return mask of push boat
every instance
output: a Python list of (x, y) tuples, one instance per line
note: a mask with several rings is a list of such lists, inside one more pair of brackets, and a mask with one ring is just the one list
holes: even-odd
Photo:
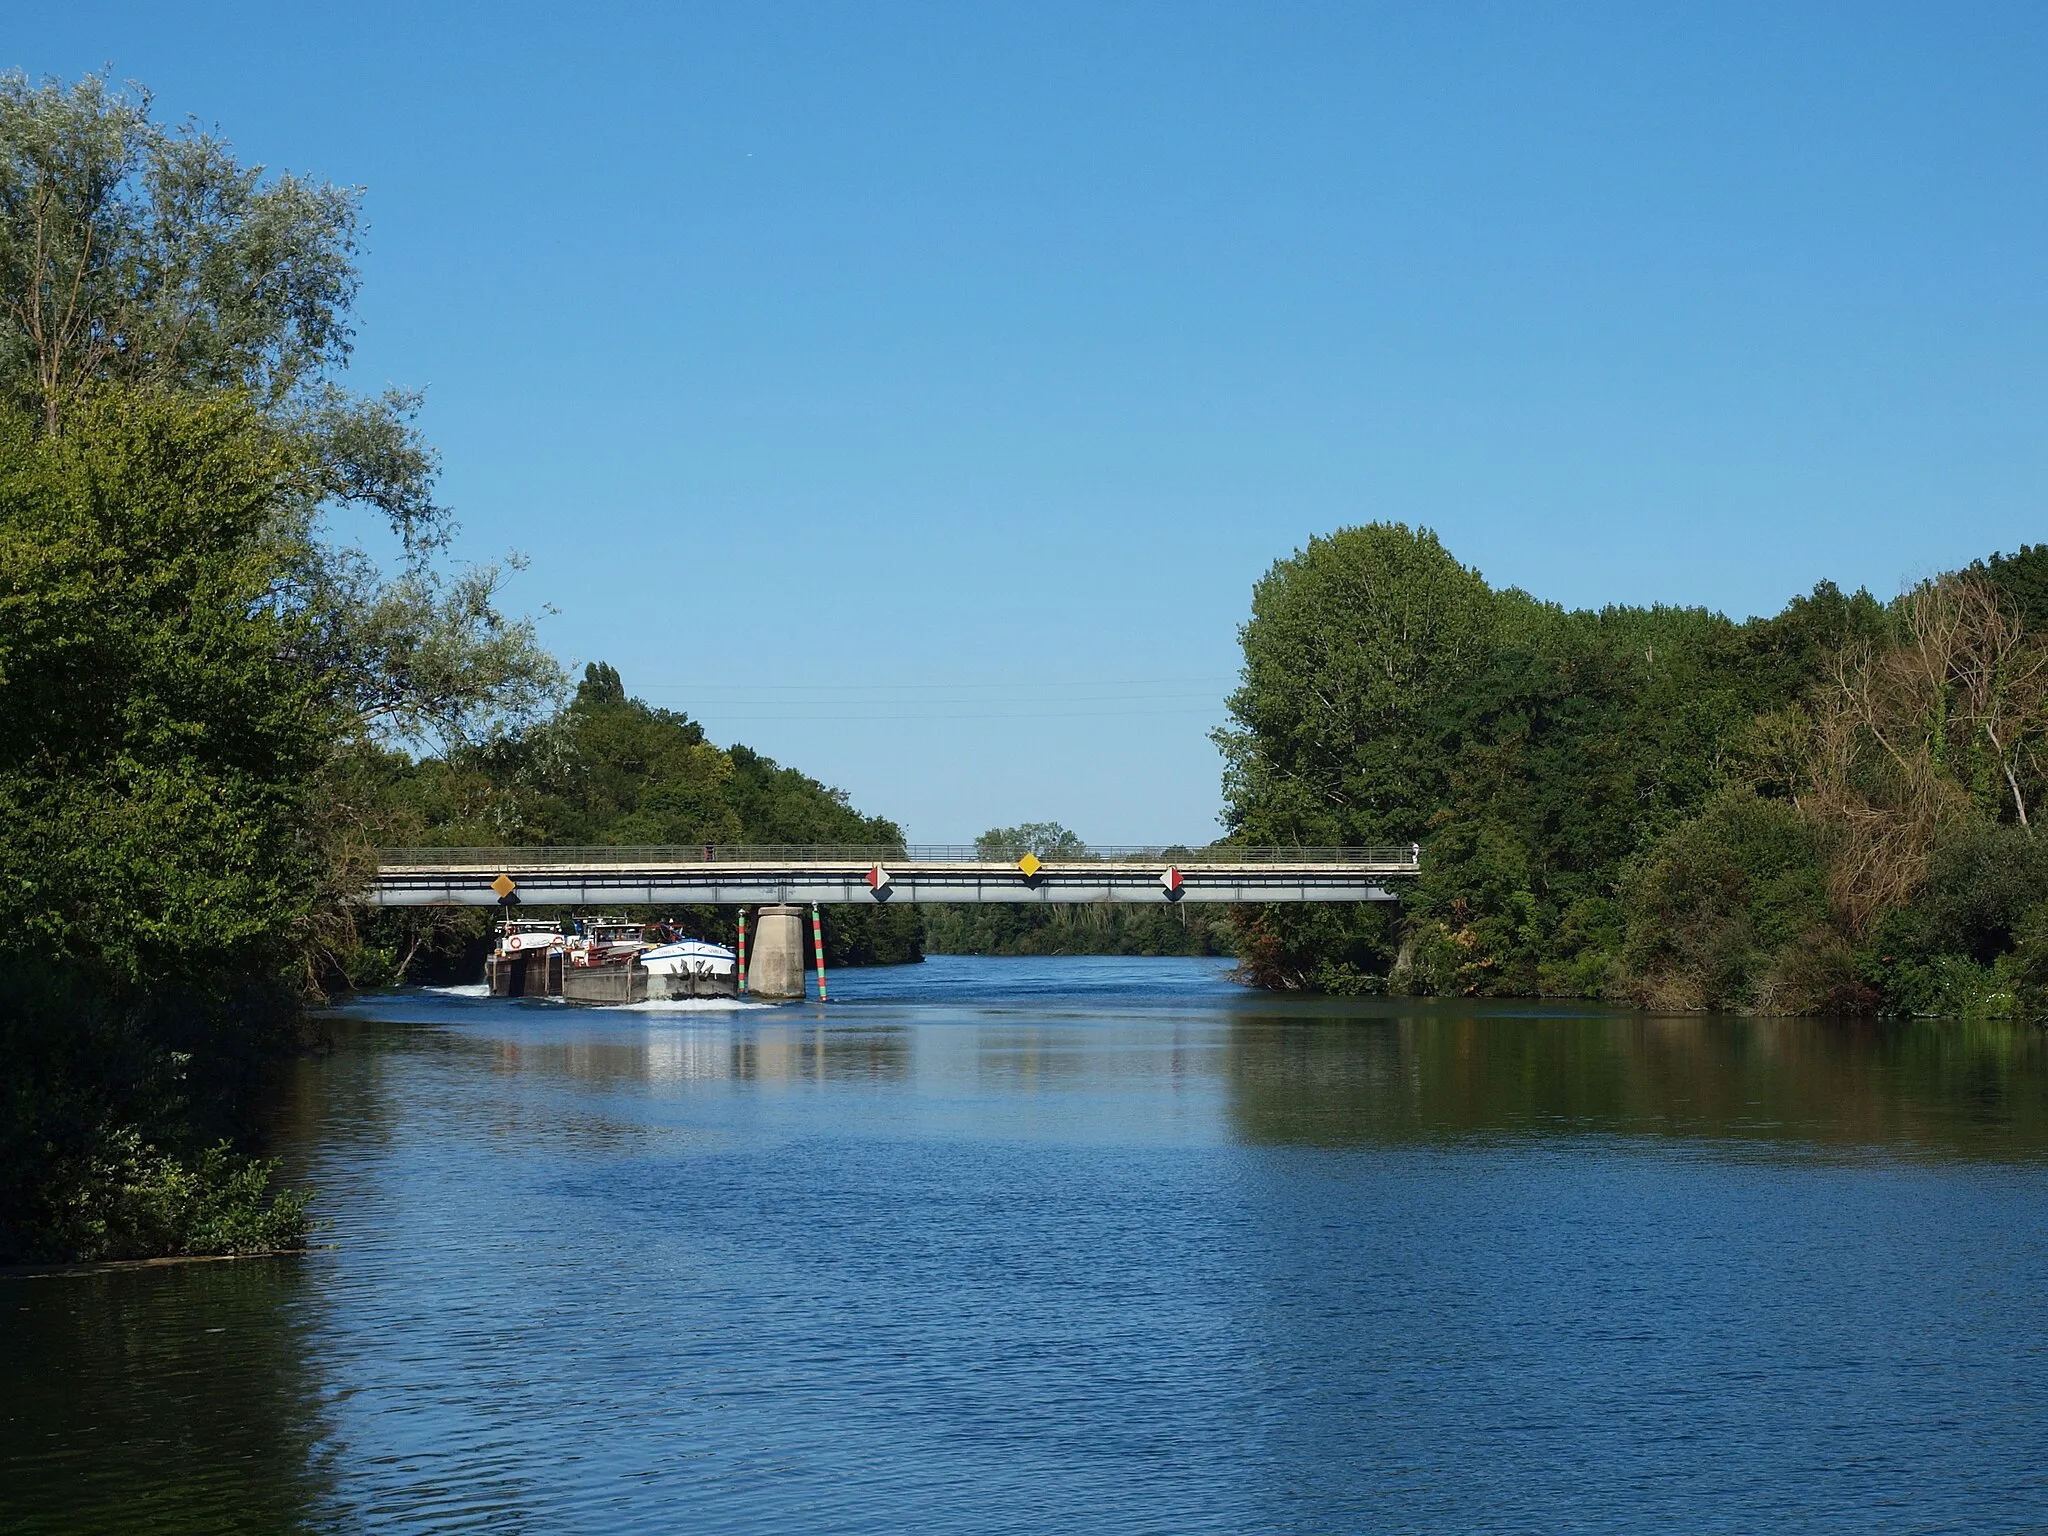
[(493, 953), (501, 957), (522, 956), (544, 951), (563, 952), (568, 941), (558, 923), (529, 919), (507, 921), (501, 928)]
[(561, 996), (567, 961), (568, 936), (563, 933), (559, 923), (530, 919), (507, 920), (502, 926), (486, 962), (486, 977), (492, 996)]

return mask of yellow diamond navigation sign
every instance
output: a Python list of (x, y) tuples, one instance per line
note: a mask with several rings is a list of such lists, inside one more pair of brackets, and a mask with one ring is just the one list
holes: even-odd
[(511, 896), (517, 888), (516, 882), (507, 875), (502, 873), (491, 882), (491, 887), (497, 894), (501, 900)]
[(1032, 853), (1027, 851), (1022, 858), (1018, 860), (1017, 865), (1027, 879), (1034, 877), (1041, 867), (1041, 861)]

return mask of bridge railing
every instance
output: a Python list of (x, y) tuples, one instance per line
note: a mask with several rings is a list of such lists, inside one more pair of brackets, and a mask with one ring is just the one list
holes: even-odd
[[(972, 844), (807, 844), (757, 845), (701, 844), (692, 846), (409, 847), (379, 849), (378, 862), (383, 869), (479, 869), (612, 866), (641, 867), (708, 863), (757, 866), (912, 864), (1012, 865), (1022, 852), (989, 854)], [(1102, 846), (1042, 857), (1047, 867), (1100, 864), (1359, 867), (1381, 869), (1417, 866), (1419, 850), (1412, 844), (1394, 848), (1211, 846)]]

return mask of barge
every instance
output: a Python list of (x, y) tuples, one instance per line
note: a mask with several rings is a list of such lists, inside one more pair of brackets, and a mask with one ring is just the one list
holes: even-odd
[(642, 925), (618, 917), (577, 920), (567, 932), (561, 924), (530, 920), (507, 921), (485, 965), (490, 993), (496, 997), (543, 996), (596, 1005), (735, 996), (739, 972), (735, 952), (723, 946), (681, 936), (665, 924)]

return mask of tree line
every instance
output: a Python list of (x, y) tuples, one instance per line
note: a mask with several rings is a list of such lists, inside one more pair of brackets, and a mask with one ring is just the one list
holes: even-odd
[(1423, 843), (1424, 872), (1400, 908), (1260, 908), (1239, 915), (1239, 951), (1245, 975), (1262, 986), (1419, 995), (1596, 997), (1658, 1009), (1724, 1008), (1779, 1013), (2032, 1015), (2048, 1007), (2048, 848), (2037, 835), (2048, 724), (2048, 546), (2026, 546), (1918, 584), (1889, 603), (1823, 583), (1773, 616), (1738, 623), (1704, 609), (1618, 606), (1578, 612), (1488, 584), (1424, 530), (1375, 523), (1315, 539), (1261, 579), (1243, 632), (1244, 670), (1222, 746), (1231, 837), (1256, 844)]
[[(377, 846), (700, 846), (706, 844), (854, 844), (901, 847), (905, 838), (897, 823), (854, 810), (844, 793), (739, 744), (718, 748), (689, 716), (630, 698), (618, 670), (593, 662), (565, 706), (546, 717), (425, 756), (374, 739), (352, 742), (333, 770), (362, 819), (355, 856), (366, 864)], [(342, 959), (340, 979), (353, 987), (476, 980), (495, 915), (487, 909), (387, 908), (361, 920), (354, 945)], [(902, 963), (923, 958), (916, 912), (867, 904), (826, 907), (827, 965)], [(699, 937), (732, 942), (734, 913), (713, 907), (679, 904), (644, 910), (645, 916), (673, 921)]]
[[(1003, 956), (1111, 955), (1160, 956), (1202, 956), (1231, 954), (1234, 933), (1224, 909), (1203, 904), (1170, 906), (1162, 903), (1033, 904), (1029, 903), (935, 904), (921, 908), (923, 946), (928, 953)], [(974, 840), (978, 857), (989, 862), (1015, 862), (1028, 852), (1046, 860), (1088, 858), (1090, 849), (1078, 835), (1057, 822), (1033, 822), (989, 829)]]

